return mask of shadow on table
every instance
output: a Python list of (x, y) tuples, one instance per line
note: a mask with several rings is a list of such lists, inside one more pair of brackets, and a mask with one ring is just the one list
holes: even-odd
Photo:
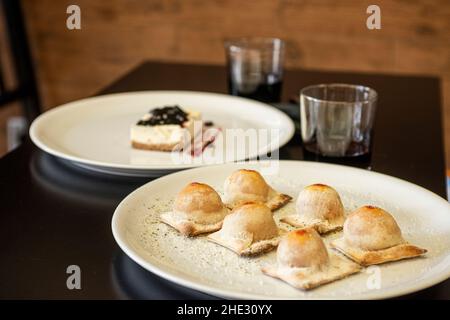
[(56, 158), (43, 152), (35, 152), (30, 163), (30, 169), (33, 179), (40, 185), (47, 190), (55, 194), (59, 197), (68, 198), (73, 201), (78, 201), (86, 204), (111, 206), (112, 203), (117, 203), (135, 189), (151, 180), (152, 178), (116, 176), (90, 171), (76, 166), (67, 161)]
[(111, 275), (113, 286), (121, 299), (181, 299), (217, 299), (217, 298), (173, 283), (163, 279), (144, 269), (129, 258), (122, 251), (115, 258), (111, 266)]
[(410, 294), (395, 298), (395, 300), (439, 300), (446, 299), (443, 297), (447, 297), (450, 289), (450, 281), (446, 280), (432, 287)]
[[(121, 299), (217, 299), (217, 298), (200, 292), (183, 287), (165, 280), (142, 268), (122, 252), (114, 259), (111, 269), (111, 276), (113, 285), (115, 290)], [(395, 298), (396, 300), (413, 299), (441, 299), (449, 289), (447, 281), (430, 288), (411, 294)]]

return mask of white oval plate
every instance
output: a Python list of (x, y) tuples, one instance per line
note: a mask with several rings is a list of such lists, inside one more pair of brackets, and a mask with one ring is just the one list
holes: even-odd
[[(177, 104), (184, 108), (200, 111), (204, 119), (212, 121), (223, 129), (277, 129), (271, 141), (261, 144), (257, 148), (249, 150), (248, 154), (238, 155), (233, 161), (241, 161), (247, 158), (251, 159), (277, 149), (289, 141), (294, 133), (294, 124), (290, 118), (275, 108), (263, 103), (247, 99), (220, 94), (182, 91), (148, 91), (140, 92), (113, 94), (78, 100), (47, 111), (36, 119), (30, 127), (30, 135), (33, 142), (41, 149), (51, 154), (92, 170), (121, 175), (159, 175), (171, 171), (200, 166), (205, 163), (174, 163), (169, 152), (138, 150), (131, 148), (129, 138), (129, 126), (134, 124), (150, 109), (161, 106)], [(224, 154), (230, 154), (235, 147), (224, 139)]]
[[(200, 238), (185, 238), (158, 220), (159, 214), (170, 209), (170, 201), (183, 186), (192, 181), (204, 182), (214, 187), (221, 193), (224, 179), (233, 171), (240, 168), (252, 168), (264, 173), (261, 169), (267, 166), (267, 162), (240, 164), (236, 163), (192, 169), (171, 174), (148, 183), (128, 195), (117, 207), (112, 220), (112, 229), (114, 237), (121, 248), (129, 257), (148, 270), (166, 279), (187, 287), (225, 298), (262, 299), (372, 299), (393, 297), (410, 293), (433, 285), (450, 277), (450, 204), (439, 196), (419, 186), (390, 176), (350, 167), (302, 161), (279, 161), (279, 173), (265, 176), (269, 183), (278, 190), (296, 197), (300, 189), (312, 183), (324, 183), (335, 187), (340, 194), (347, 212), (359, 206), (369, 204), (382, 207), (391, 212), (399, 224), (406, 240), (429, 250), (425, 257), (385, 264), (313, 290), (308, 292), (297, 290), (282, 282), (263, 275), (260, 271), (261, 266), (275, 263), (275, 252), (251, 259), (239, 257), (229, 250)], [(277, 221), (280, 217), (295, 211), (294, 201), (274, 214)], [(325, 240), (339, 236), (335, 234)], [(380, 289), (373, 286), (379, 283)]]

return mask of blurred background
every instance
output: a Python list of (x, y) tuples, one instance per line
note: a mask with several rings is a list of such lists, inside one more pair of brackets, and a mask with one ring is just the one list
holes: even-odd
[[(92, 95), (145, 60), (206, 64), (225, 64), (223, 42), (225, 38), (239, 36), (263, 36), (280, 37), (286, 41), (286, 68), (299, 68), (397, 74), (433, 75), (441, 78), (447, 162), (447, 169), (450, 164), (450, 0), (393, 0), (389, 1), (329, 0), (113, 0), (106, 1), (80, 0), (75, 1), (33, 0), (15, 0), (20, 4), (31, 63), (35, 74), (38, 98), (43, 111), (66, 102)], [(2, 0), (0, 7), (0, 70), (3, 75), (2, 90), (14, 88), (18, 81), (14, 66), (14, 40), (8, 37), (5, 15), (9, 0)], [(22, 114), (21, 104), (11, 99), (10, 104), (7, 100), (0, 109), (0, 155), (7, 151), (7, 120)], [(381, 7), (381, 30), (366, 29), (367, 8), (371, 3)], [(67, 7), (76, 3), (81, 9), (81, 30), (66, 29)]]

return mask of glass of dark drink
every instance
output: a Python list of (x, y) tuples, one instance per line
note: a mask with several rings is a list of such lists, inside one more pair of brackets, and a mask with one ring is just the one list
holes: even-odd
[(375, 115), (377, 100), (377, 92), (367, 86), (346, 84), (321, 84), (307, 87), (301, 90), (300, 97), (301, 132), (304, 148), (308, 151), (327, 157), (350, 157), (366, 155), (369, 151), (372, 138), (372, 131)]
[(229, 93), (233, 95), (249, 98), (264, 102), (279, 102), (281, 97), (283, 69), (284, 51), (284, 43), (281, 39), (275, 38), (240, 38), (226, 41), (225, 46), (228, 69), (228, 77)]

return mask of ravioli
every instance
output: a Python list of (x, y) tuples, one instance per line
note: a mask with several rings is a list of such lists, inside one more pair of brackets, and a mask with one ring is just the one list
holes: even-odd
[(200, 234), (213, 232), (218, 230), (222, 227), (223, 220), (229, 212), (228, 208), (223, 204), (221, 199), (217, 192), (211, 187), (205, 184), (194, 182), (189, 184), (179, 192), (175, 199), (175, 203), (171, 212), (163, 213), (160, 220), (174, 228), (182, 234), (186, 236), (195, 236)]
[(232, 209), (248, 202), (260, 202), (266, 204), (273, 212), (287, 204), (293, 197), (279, 192), (270, 187), (259, 172), (253, 170), (241, 169), (231, 174), (225, 181), (224, 186), (224, 202), (228, 207)]
[(224, 220), (222, 230), (209, 235), (206, 239), (223, 246), (233, 251), (239, 255), (246, 256), (260, 254), (274, 249), (278, 244), (281, 232), (278, 228), (274, 220), (272, 213), (268, 207), (261, 203), (248, 203), (234, 209)]
[(333, 231), (342, 229), (345, 218), (344, 213), (344, 208), (339, 195), (332, 187), (322, 184), (314, 184), (304, 188), (299, 194), (296, 203), (296, 214), (287, 216), (281, 219), (281, 221), (293, 226), (302, 228), (307, 227), (313, 227), (321, 234), (327, 233)]
[(361, 265), (366, 266), (416, 257), (425, 254), (427, 250), (410, 244), (405, 241), (402, 235), (401, 230), (393, 216), (384, 210), (373, 206), (363, 206), (350, 214), (344, 224), (343, 237), (332, 242), (330, 245)]
[(267, 275), (281, 280), (298, 289), (309, 290), (328, 283), (347, 277), (360, 271), (361, 267), (357, 264), (332, 252), (329, 252), (320, 236), (314, 228), (306, 228), (293, 231), (287, 234), (280, 242), (277, 251), (277, 265), (262, 268), (262, 272)]

